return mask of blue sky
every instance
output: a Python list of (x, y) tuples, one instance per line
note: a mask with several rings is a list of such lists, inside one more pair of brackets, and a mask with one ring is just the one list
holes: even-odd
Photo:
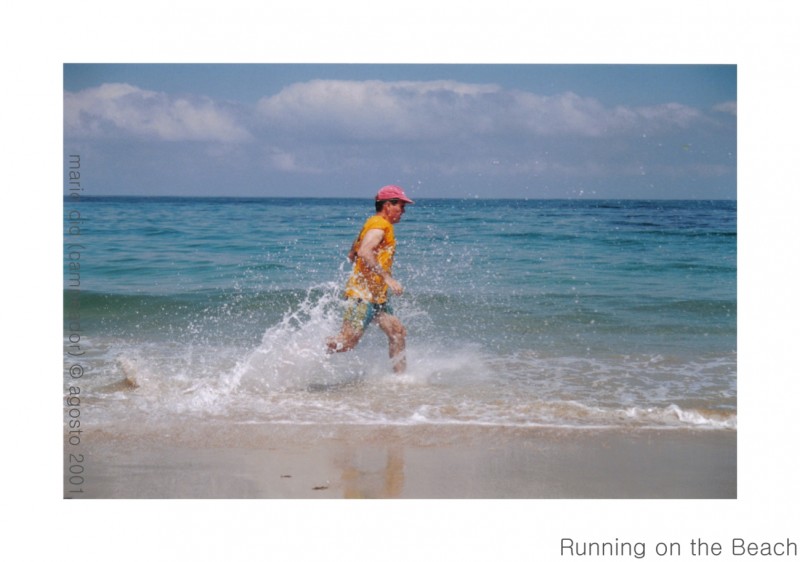
[(414, 197), (613, 198), (736, 198), (736, 132), (737, 68), (732, 65), (529, 65), (219, 64), (68, 64), (64, 66), (64, 152), (78, 153), (92, 172), (91, 194), (126, 195), (276, 196), (368, 197), (383, 184), (398, 183)]

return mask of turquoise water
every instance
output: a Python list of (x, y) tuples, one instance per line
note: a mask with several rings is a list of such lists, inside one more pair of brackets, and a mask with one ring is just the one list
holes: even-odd
[[(371, 200), (290, 199), (87, 198), (65, 202), (65, 212), (80, 210), (80, 234), (65, 236), (65, 243), (81, 242), (80, 277), (70, 270), (65, 248), (65, 337), (79, 333), (89, 420), (109, 427), (135, 415), (155, 424), (177, 424), (210, 417), (235, 424), (435, 424), (582, 427), (647, 427), (728, 430), (736, 427), (736, 202), (723, 201), (611, 201), (423, 200), (410, 207), (395, 229), (398, 241), (394, 275), (407, 289), (392, 305), (408, 329), (408, 373), (392, 375), (383, 334), (373, 326), (354, 352), (332, 356), (324, 354), (324, 339), (337, 331), (341, 320), (340, 293), (348, 274), (347, 249), (372, 209)], [(114, 384), (127, 377), (139, 386), (125, 391)]]

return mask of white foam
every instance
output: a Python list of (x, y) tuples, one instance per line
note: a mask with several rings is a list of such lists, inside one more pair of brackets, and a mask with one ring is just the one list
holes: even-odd
[[(136, 348), (130, 343), (119, 354), (113, 367), (115, 381), (128, 380), (133, 390), (105, 394), (110, 419), (127, 419), (126, 413), (146, 413), (148, 418), (167, 421), (176, 415), (206, 417), (211, 414), (234, 423), (409, 425), (469, 425), (527, 427), (736, 429), (735, 407), (728, 411), (719, 408), (695, 409), (677, 404), (696, 404), (681, 385), (694, 370), (679, 362), (659, 356), (608, 358), (545, 357), (529, 349), (510, 353), (488, 350), (469, 342), (453, 342), (437, 336), (423, 340), (412, 330), (408, 339), (408, 370), (400, 375), (392, 373), (383, 332), (372, 326), (356, 350), (345, 353), (328, 355), (325, 340), (340, 330), (342, 311), (338, 285), (328, 284), (311, 288), (301, 302), (284, 313), (280, 321), (266, 328), (260, 341), (251, 350), (233, 346), (222, 348), (166, 342)], [(685, 378), (674, 376), (676, 369), (690, 371)]]

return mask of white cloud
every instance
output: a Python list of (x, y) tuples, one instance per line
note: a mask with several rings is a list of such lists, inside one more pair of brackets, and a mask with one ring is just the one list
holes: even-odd
[(649, 125), (655, 124), (663, 128), (686, 128), (701, 118), (701, 114), (699, 110), (676, 103), (670, 103), (661, 105), (639, 108), (637, 112), (644, 122)]
[[(320, 144), (328, 142), (462, 141), (471, 143), (485, 139), (529, 140), (535, 138), (596, 138), (674, 130), (688, 127), (703, 117), (698, 110), (675, 103), (642, 107), (606, 107), (595, 99), (568, 92), (552, 96), (544, 96), (525, 91), (504, 89), (494, 84), (471, 84), (452, 81), (360, 81), (316, 80), (289, 85), (274, 96), (262, 98), (255, 107), (261, 123), (249, 122), (252, 132), (241, 117), (246, 108), (229, 106), (205, 97), (178, 97), (139, 88), (128, 84), (112, 83), (77, 92), (65, 92), (64, 105), (65, 133), (67, 137), (134, 137), (172, 141), (202, 141), (237, 142), (263, 137), (265, 144), (284, 144), (293, 138)], [(279, 167), (286, 169), (294, 165), (281, 156)], [(726, 104), (719, 111), (736, 111)]]
[(314, 174), (321, 173), (320, 169), (312, 167), (299, 163), (296, 154), (287, 151), (279, 147), (274, 146), (266, 147), (265, 154), (265, 159), (263, 163), (267, 168), (285, 172), (293, 172), (310, 173)]
[(128, 84), (112, 83), (76, 92), (65, 92), (64, 103), (64, 124), (66, 137), (102, 137), (123, 135), (170, 141), (205, 141), (236, 142), (250, 139), (248, 131), (238, 124), (232, 111), (207, 98), (192, 98), (172, 97), (163, 93), (144, 90)]
[(499, 91), (498, 86), (472, 85), (446, 81), (428, 82), (337, 81), (318, 80), (290, 85), (274, 96), (260, 100), (257, 110), (269, 126), (324, 138), (330, 135), (342, 136), (351, 139), (412, 139), (449, 134), (460, 124), (456, 120), (478, 95)]
[(715, 105), (712, 109), (718, 112), (729, 113), (735, 116), (737, 113), (737, 101), (730, 101), (722, 103)]
[(260, 99), (257, 111), (270, 129), (292, 134), (325, 138), (333, 136), (349, 140), (431, 140), (478, 135), (501, 136), (563, 136), (596, 137), (645, 131), (649, 132), (687, 127), (702, 116), (697, 110), (676, 103), (647, 107), (606, 107), (596, 100), (569, 92), (553, 96), (542, 96), (518, 90), (504, 90), (497, 85), (468, 84), (450, 81), (405, 82), (316, 80), (309, 82), (292, 84), (273, 96)]

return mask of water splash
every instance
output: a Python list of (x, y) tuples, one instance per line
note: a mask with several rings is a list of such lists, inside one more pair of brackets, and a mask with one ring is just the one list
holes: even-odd
[(259, 345), (228, 375), (223, 377), (223, 382), (229, 389), (240, 389), (251, 392), (266, 391), (279, 391), (306, 387), (316, 381), (334, 381), (350, 374), (341, 370), (326, 350), (325, 339), (337, 332), (341, 318), (341, 301), (338, 296), (339, 288), (334, 282), (311, 288), (299, 304), (286, 312), (278, 323), (266, 330)]

